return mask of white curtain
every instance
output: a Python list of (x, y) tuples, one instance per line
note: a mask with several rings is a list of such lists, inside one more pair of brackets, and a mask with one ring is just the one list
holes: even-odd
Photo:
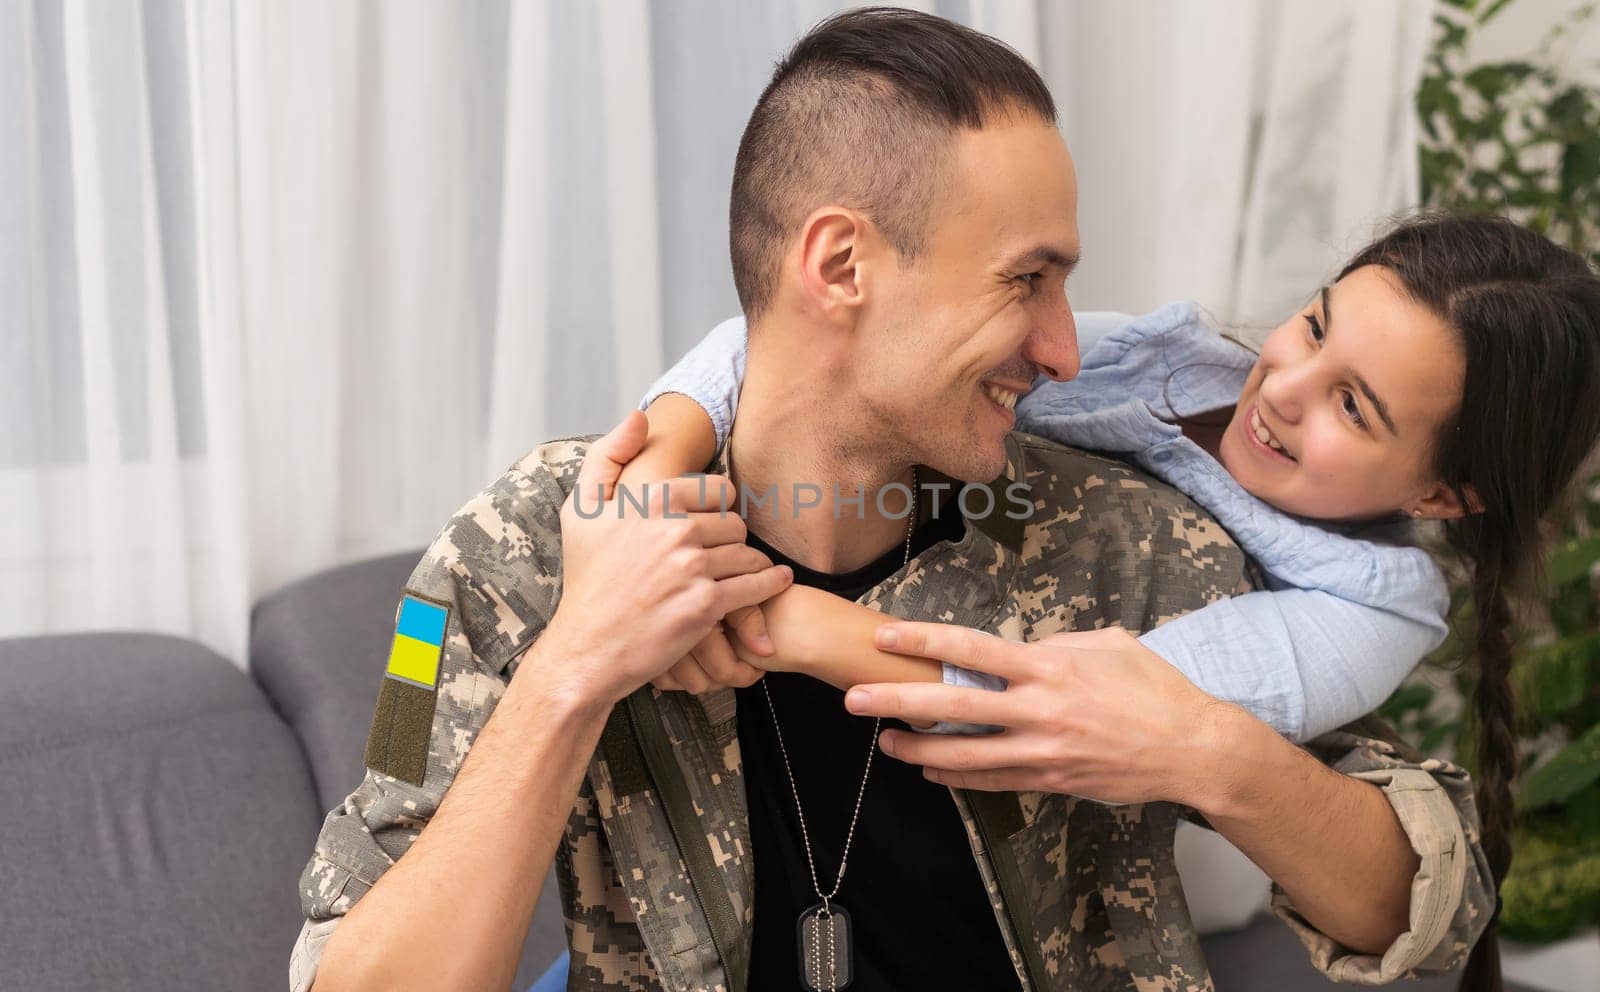
[[(251, 603), (287, 582), (346, 560), (425, 544), (458, 503), (538, 439), (608, 428), (660, 368), (736, 307), (726, 256), (726, 196), (738, 133), (775, 60), (801, 31), (840, 5), (816, 0), (378, 2), (374, 0), (0, 0), (0, 636), (107, 627), (157, 630), (197, 638), (242, 663)], [(1198, 298), (1223, 319), (1270, 323), (1313, 288), (1378, 218), (1415, 200), (1410, 94), (1428, 27), (1429, 3), (1037, 3), (1030, 0), (942, 0), (917, 5), (999, 35), (1043, 67), (1080, 169), (1085, 264), (1071, 287), (1075, 306), (1138, 311), (1178, 297)]]
[(1276, 326), (1390, 217), (1417, 204), (1416, 129), (1412, 99), (1428, 42), (1433, 4), (1426, 0), (1382, 4), (1263, 0), (1216, 0), (1200, 5), (1177, 1), (1151, 4), (1044, 4), (1045, 34), (1064, 43), (1044, 46), (1044, 67), (1061, 104), (1063, 129), (1079, 167), (1084, 260), (1073, 301), (1079, 308), (1142, 311), (1173, 299), (1196, 298), (1218, 321), (1255, 328)]

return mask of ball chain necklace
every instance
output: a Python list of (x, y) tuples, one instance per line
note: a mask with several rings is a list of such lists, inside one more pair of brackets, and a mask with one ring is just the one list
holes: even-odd
[[(848, 986), (853, 978), (853, 946), (848, 912), (833, 902), (841, 886), (881, 727), (881, 717), (875, 719), (864, 770), (841, 856), (841, 861), (832, 889), (822, 893), (799, 794), (767, 681), (761, 682), (794, 801), (813, 888), (820, 901), (802, 912), (797, 921), (798, 948), (802, 985), (812, 992), (835, 992)], [(914, 465), (902, 567), (908, 566), (917, 518), (918, 474)]]

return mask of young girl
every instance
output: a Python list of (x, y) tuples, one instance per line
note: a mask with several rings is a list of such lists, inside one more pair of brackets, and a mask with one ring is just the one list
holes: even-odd
[[(1409, 220), (1358, 253), (1308, 307), (1270, 334), (1258, 356), (1206, 326), (1192, 305), (1171, 305), (1108, 334), (1084, 355), (1081, 374), (1069, 382), (1040, 381), (1026, 397), (990, 396), (1004, 406), (1015, 402), (1019, 428), (1062, 443), (1115, 454), (1180, 489), (1211, 512), (1266, 574), (1266, 587), (1178, 618), (1138, 638), (1212, 696), (1241, 705), (1294, 740), (1309, 739), (1373, 710), (1443, 636), (1447, 597), (1440, 573), (1426, 553), (1406, 543), (1411, 519), (1437, 519), (1470, 573), (1479, 679), (1472, 703), (1480, 730), (1477, 795), (1483, 843), (1498, 885), (1510, 863), (1511, 783), (1517, 765), (1511, 728), (1509, 597), (1540, 564), (1539, 523), (1600, 435), (1600, 280), (1583, 259), (1501, 218), (1432, 216)], [(879, 651), (872, 646), (881, 613), (798, 585), (763, 606), (770, 647), (739, 655), (763, 669), (802, 671), (843, 688), (864, 682), (929, 681), (1003, 689), (991, 676)], [(701, 468), (728, 437), (744, 364), (744, 324), (724, 323), (657, 383), (645, 399), (652, 425), (648, 464), (630, 466), (624, 480), (675, 475)], [(1479, 940), (1463, 987), (1477, 987), (1499, 972), (1495, 940)], [(661, 688), (705, 688), (689, 659), (656, 683)]]

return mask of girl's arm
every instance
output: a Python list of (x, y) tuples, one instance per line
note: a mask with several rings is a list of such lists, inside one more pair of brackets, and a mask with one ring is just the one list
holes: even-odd
[[(943, 664), (935, 660), (879, 651), (874, 645), (877, 628), (896, 619), (852, 601), (812, 587), (793, 585), (761, 606), (774, 647), (773, 656), (762, 658), (735, 644), (738, 657), (768, 671), (791, 671), (811, 676), (845, 691), (858, 684), (896, 682), (940, 682)], [(941, 732), (966, 732), (984, 729), (957, 724), (935, 725), (908, 721), (915, 729), (935, 729)]]
[(701, 471), (714, 458), (717, 444), (711, 419), (696, 401), (676, 393), (666, 393), (657, 397), (646, 409), (649, 430), (645, 446), (624, 468), (618, 485), (633, 487)]
[(846, 691), (856, 684), (886, 682), (940, 682), (941, 662), (884, 652), (873, 646), (877, 628), (896, 619), (854, 602), (812, 587), (794, 585), (762, 605), (775, 650), (773, 657), (751, 660), (770, 670), (803, 673)]
[[(744, 324), (742, 317), (720, 325), (653, 385), (640, 404), (650, 424), (646, 444), (622, 472), (618, 485), (641, 490), (650, 483), (704, 470), (728, 437), (744, 366)], [(651, 683), (663, 691), (681, 689), (698, 692), (723, 684), (743, 685), (760, 672), (738, 664), (733, 643), (749, 647), (749, 657), (758, 661), (771, 650), (761, 608), (751, 607), (725, 617), (729, 636), (721, 630), (713, 631), (687, 656)]]
[(698, 471), (725, 444), (731, 429), (746, 365), (746, 326), (744, 318), (739, 317), (722, 322), (653, 384), (640, 402), (640, 409), (648, 411), (667, 393), (681, 394), (698, 405), (709, 419), (714, 435), (711, 455), (688, 471)]
[[(1139, 642), (1181, 671), (1190, 681), (1213, 697), (1240, 705), (1293, 741), (1308, 740), (1371, 712), (1389, 696), (1425, 653), (1439, 642), (1439, 628), (1318, 591), (1287, 589), (1275, 592), (1254, 592), (1216, 603), (1173, 620), (1140, 637)], [(740, 650), (740, 656), (764, 669), (801, 672), (845, 690), (864, 683), (933, 682), (997, 690), (1005, 686), (997, 677), (930, 660), (880, 651), (873, 645), (876, 629), (894, 618), (820, 590), (794, 585), (762, 606), (776, 654), (762, 659)], [(970, 732), (981, 728), (940, 723), (937, 731)]]
[[(1138, 638), (1141, 645), (1165, 659), (1210, 696), (1242, 706), (1292, 741), (1309, 740), (1371, 712), (1388, 697), (1420, 659), (1439, 642), (1442, 628), (1313, 590), (1287, 589), (1275, 592), (1254, 592), (1216, 603), (1173, 620)], [(762, 606), (776, 650), (773, 658), (743, 657), (765, 669), (802, 672), (845, 690), (859, 683), (934, 682), (996, 690), (1006, 687), (998, 677), (927, 659), (882, 652), (873, 645), (876, 629), (894, 618), (814, 588), (793, 586)], [(934, 728), (943, 732), (972, 732), (982, 728), (941, 723)]]

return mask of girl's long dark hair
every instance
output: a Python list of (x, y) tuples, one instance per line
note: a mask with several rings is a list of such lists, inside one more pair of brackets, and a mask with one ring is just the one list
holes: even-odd
[[(1454, 333), (1466, 363), (1461, 407), (1442, 429), (1434, 450), (1434, 470), (1464, 504), (1480, 510), (1443, 524), (1448, 542), (1469, 570), (1474, 619), (1473, 644), (1477, 675), (1471, 706), (1479, 733), (1476, 801), (1483, 847), (1498, 891), (1512, 860), (1513, 784), (1517, 771), (1513, 694), (1509, 678), (1512, 659), (1512, 602), (1538, 580), (1542, 564), (1541, 521), (1568, 487), (1600, 435), (1600, 279), (1583, 258), (1504, 218), (1430, 213), (1404, 222), (1355, 255), (1339, 276), (1376, 264), (1396, 274), (1409, 296), (1444, 320)], [(1502, 984), (1496, 923), (1493, 917), (1472, 951), (1460, 983), (1463, 992), (1500, 992)]]

